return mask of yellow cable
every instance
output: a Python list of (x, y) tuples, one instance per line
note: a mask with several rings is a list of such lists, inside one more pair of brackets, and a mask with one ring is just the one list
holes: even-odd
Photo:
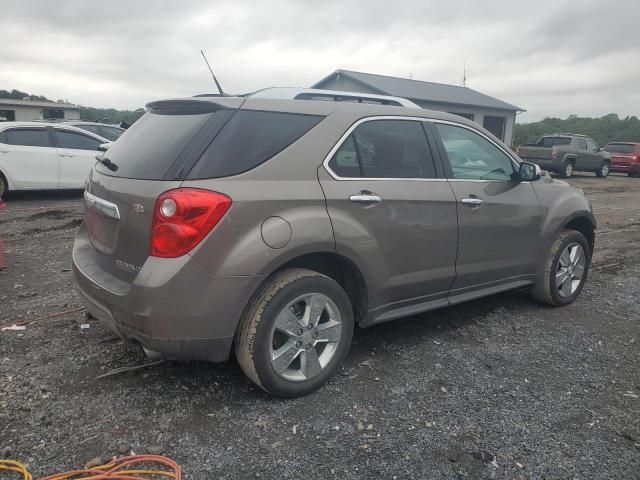
[(27, 469), (22, 463), (16, 461), (6, 460), (0, 460), (0, 471), (12, 471), (21, 474), (24, 480), (33, 480), (31, 473)]

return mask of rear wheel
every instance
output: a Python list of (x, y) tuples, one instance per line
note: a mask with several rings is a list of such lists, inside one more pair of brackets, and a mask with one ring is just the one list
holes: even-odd
[(595, 172), (597, 177), (604, 178), (605, 178), (609, 175), (610, 171), (610, 167), (608, 162), (603, 162), (602, 166)]
[(574, 169), (574, 164), (572, 160), (568, 160), (564, 163), (562, 171), (560, 173), (563, 178), (569, 178), (573, 175)]
[(8, 183), (3, 175), (0, 172), (0, 199), (4, 198), (4, 197), (8, 191)]
[(317, 390), (333, 376), (349, 351), (354, 325), (352, 309), (348, 297), (339, 284), (325, 275), (307, 269), (290, 269), (276, 274), (257, 294), (240, 324), (235, 343), (236, 356), (243, 371), (254, 383), (270, 394), (282, 397), (299, 397)]
[(562, 306), (570, 304), (579, 296), (586, 280), (591, 259), (589, 244), (583, 234), (577, 231), (565, 229), (560, 234), (553, 244), (547, 257), (542, 274), (532, 291), (533, 296), (538, 300), (553, 306)]

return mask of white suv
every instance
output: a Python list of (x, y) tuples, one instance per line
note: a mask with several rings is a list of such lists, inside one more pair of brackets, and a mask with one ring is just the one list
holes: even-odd
[(96, 160), (99, 145), (110, 142), (107, 139), (92, 133), (74, 127), (61, 124), (36, 122), (0, 122), (0, 199), (10, 190), (63, 189), (84, 188), (84, 183)]

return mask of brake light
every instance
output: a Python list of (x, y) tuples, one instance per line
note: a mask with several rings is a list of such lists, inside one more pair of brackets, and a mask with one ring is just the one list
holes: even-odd
[(188, 188), (180, 188), (165, 192), (159, 196), (155, 204), (152, 227), (150, 256), (173, 258), (182, 256), (194, 248), (216, 225), (229, 209), (232, 203), (231, 198), (220, 193), (202, 189)]
[(556, 146), (553, 146), (551, 150), (551, 159), (554, 160), (557, 158), (558, 154), (558, 150)]

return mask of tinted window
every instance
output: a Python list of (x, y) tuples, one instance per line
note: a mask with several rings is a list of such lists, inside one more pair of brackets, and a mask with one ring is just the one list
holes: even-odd
[(55, 133), (58, 145), (61, 148), (87, 150), (97, 150), (97, 148), (102, 142), (91, 137), (74, 132), (55, 129)]
[(273, 112), (251, 111), (237, 111), (211, 143), (191, 172), (188, 177), (192, 179), (224, 177), (241, 173), (251, 169), (261, 164), (290, 145), (303, 135), (319, 122), (323, 118), (318, 116)]
[(333, 156), (329, 163), (330, 168), (336, 175), (347, 178), (352, 177), (361, 177), (362, 175), (353, 137), (351, 134), (343, 143), (338, 150)]
[(569, 145), (571, 142), (571, 138), (565, 137), (542, 137), (535, 145), (545, 147), (550, 147), (564, 145)]
[(633, 154), (635, 149), (635, 144), (612, 143), (607, 145), (603, 148), (608, 152), (613, 153)]
[(580, 138), (578, 139), (577, 140), (577, 145), (580, 150), (586, 150), (587, 148), (587, 144), (585, 139), (581, 138)]
[(7, 140), (5, 132), (0, 132), (0, 143), (4, 143), (4, 144), (8, 143)]
[(444, 124), (435, 123), (436, 128), (442, 140), (453, 174), (453, 178), (460, 179), (489, 180), (501, 180), (506, 181), (511, 180), (511, 176), (514, 171), (513, 161), (502, 150), (482, 136), (465, 128)]
[(44, 129), (14, 129), (6, 131), (7, 143), (14, 145), (45, 147), (49, 147), (49, 140), (47, 131)]
[(144, 115), (129, 128), (126, 133), (111, 147), (106, 155), (109, 160), (119, 167), (114, 172), (98, 162), (96, 169), (107, 175), (132, 178), (156, 180), (163, 179), (165, 175), (181, 153), (209, 118), (220, 113), (205, 113), (178, 115), (153, 113), (149, 112)]
[(337, 175), (345, 177), (384, 178), (436, 178), (435, 169), (433, 159), (421, 122), (400, 120), (377, 120), (363, 123), (355, 129), (351, 136), (346, 140), (330, 161), (329, 165)]
[(118, 128), (104, 126), (100, 126), (99, 129), (98, 134), (107, 139), (113, 141), (117, 140), (121, 136), (124, 131)]
[(100, 126), (98, 125), (90, 125), (82, 124), (80, 125), (74, 125), (75, 127), (100, 135)]

